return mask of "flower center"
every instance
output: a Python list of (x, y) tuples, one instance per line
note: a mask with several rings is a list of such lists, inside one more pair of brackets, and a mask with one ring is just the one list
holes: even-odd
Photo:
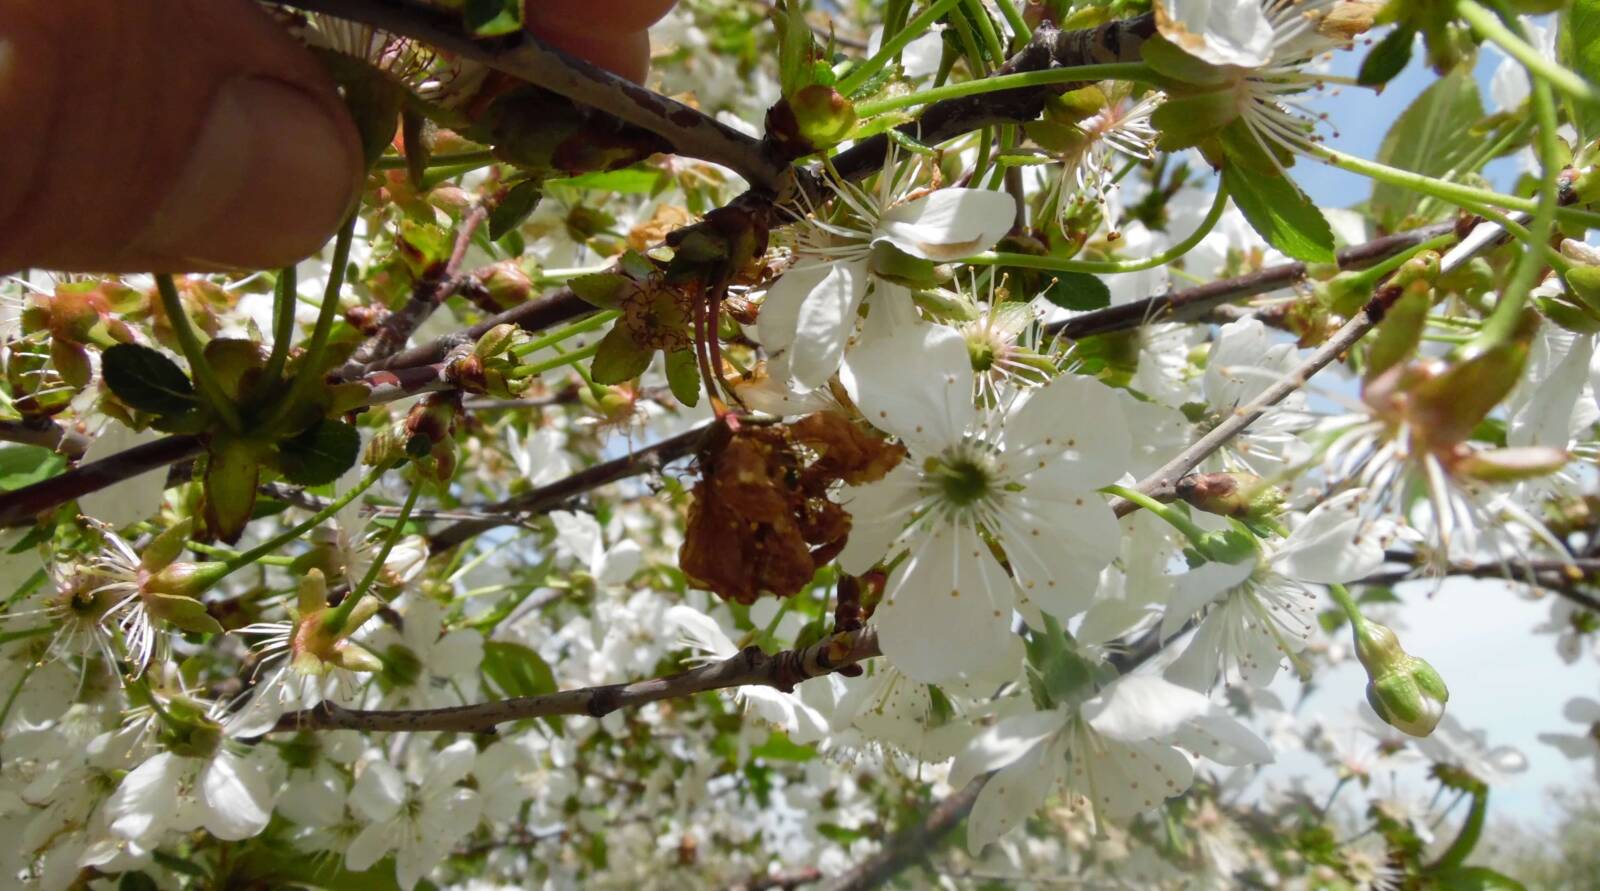
[(926, 462), (924, 468), (925, 477), (940, 498), (950, 506), (965, 508), (991, 498), (1000, 491), (1001, 485), (993, 458), (982, 451), (968, 446), (957, 446)]

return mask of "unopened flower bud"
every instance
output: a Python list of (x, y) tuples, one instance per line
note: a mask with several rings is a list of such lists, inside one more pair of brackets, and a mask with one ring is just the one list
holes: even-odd
[(1529, 446), (1491, 449), (1474, 452), (1454, 464), (1452, 470), (1466, 477), (1491, 482), (1511, 482), (1542, 477), (1561, 469), (1570, 458), (1566, 451), (1550, 447)]
[(1179, 480), (1175, 487), (1178, 497), (1196, 509), (1215, 514), (1243, 519), (1269, 519), (1283, 513), (1284, 499), (1281, 491), (1253, 474), (1243, 473), (1207, 473), (1190, 475)]
[(848, 137), (858, 120), (853, 103), (830, 86), (814, 84), (801, 89), (788, 99), (799, 134), (817, 151), (829, 148)]
[(473, 349), (473, 354), (482, 359), (491, 359), (503, 353), (513, 345), (519, 334), (520, 329), (516, 324), (504, 323), (493, 327), (479, 338)]
[(1444, 680), (1430, 664), (1405, 652), (1392, 629), (1375, 622), (1365, 621), (1353, 625), (1357, 656), (1370, 678), (1366, 693), (1370, 705), (1385, 722), (1411, 736), (1425, 737), (1431, 734), (1444, 713), (1449, 694)]
[(487, 296), (487, 302), (497, 310), (509, 309), (526, 302), (533, 293), (534, 284), (530, 275), (517, 260), (504, 260), (490, 265), (478, 271), (474, 277)]

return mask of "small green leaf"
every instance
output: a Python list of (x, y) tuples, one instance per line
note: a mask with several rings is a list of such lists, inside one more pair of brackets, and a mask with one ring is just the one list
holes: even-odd
[(156, 349), (135, 344), (117, 344), (106, 350), (102, 357), (102, 373), (106, 383), (119, 400), (134, 409), (158, 415), (178, 415), (196, 406), (197, 401), (192, 383), (180, 367)]
[(240, 439), (218, 439), (212, 444), (203, 481), (207, 523), (210, 531), (220, 539), (230, 543), (237, 541), (250, 518), (255, 501), (260, 469), (251, 446)]
[(1088, 273), (1070, 272), (1053, 273), (1056, 280), (1042, 295), (1053, 304), (1066, 309), (1082, 311), (1103, 308), (1110, 304), (1111, 296), (1108, 286), (1098, 277)]
[(1489, 868), (1478, 866), (1462, 866), (1442, 872), (1435, 877), (1440, 891), (1526, 891), (1525, 886), (1517, 880)]
[[(1558, 59), (1590, 84), (1600, 83), (1600, 0), (1573, 0), (1569, 9), (1562, 14), (1558, 46)], [(1580, 134), (1580, 144), (1600, 136), (1600, 107), (1590, 104), (1586, 105), (1567, 98), (1569, 113)]]
[(1230, 165), (1222, 172), (1222, 184), (1252, 227), (1272, 246), (1288, 256), (1309, 263), (1330, 263), (1335, 261), (1334, 238), (1326, 218), (1304, 193), (1286, 176), (1252, 175)]
[(579, 276), (568, 281), (567, 287), (585, 301), (594, 306), (604, 309), (613, 309), (617, 307), (624, 288), (631, 282), (627, 277), (616, 273), (603, 272)]
[(550, 180), (549, 185), (554, 186), (558, 185), (581, 189), (610, 192), (620, 194), (651, 194), (659, 188), (662, 181), (668, 178), (666, 173), (658, 168), (641, 165), (636, 165), (617, 170), (592, 172), (577, 176)]
[(145, 591), (142, 596), (149, 612), (181, 630), (196, 633), (219, 634), (225, 630), (216, 619), (210, 615), (205, 605), (195, 598), (150, 591)]
[[(1439, 177), (1451, 172), (1457, 178), (1468, 171), (1459, 169), (1478, 148), (1481, 141), (1466, 137), (1485, 115), (1471, 69), (1463, 67), (1434, 82), (1396, 119), (1381, 144), (1376, 160), (1385, 164), (1429, 176)], [(1389, 230), (1396, 230), (1407, 224), (1405, 219), (1416, 211), (1424, 196), (1401, 186), (1376, 183), (1368, 208), (1380, 225)], [(1442, 215), (1447, 207), (1434, 202)]]
[(0, 491), (12, 491), (47, 479), (61, 472), (65, 468), (66, 458), (44, 447), (27, 445), (0, 445)]
[(628, 335), (626, 329), (619, 325), (614, 327), (599, 343), (591, 365), (591, 375), (594, 382), (603, 385), (618, 384), (636, 378), (647, 369), (655, 351), (638, 346)]
[(817, 758), (817, 751), (811, 746), (797, 744), (790, 739), (787, 734), (780, 732), (771, 732), (764, 743), (750, 750), (749, 755), (756, 758), (797, 762), (804, 762)]
[(361, 438), (358, 430), (352, 425), (336, 420), (322, 420), (295, 437), (280, 442), (277, 447), (279, 468), (286, 480), (297, 485), (314, 486), (332, 482), (356, 462), (359, 454)]
[(1405, 68), (1411, 58), (1415, 41), (1415, 31), (1403, 23), (1392, 30), (1369, 51), (1359, 71), (1357, 81), (1362, 86), (1381, 86), (1387, 84)]
[(492, 209), (488, 219), (489, 237), (496, 240), (517, 229), (538, 206), (543, 196), (543, 182), (535, 179), (525, 179), (512, 186)]
[(480, 37), (492, 37), (515, 33), (522, 29), (522, 0), (465, 0), (463, 11), (464, 22), (472, 33)]
[(503, 641), (485, 641), (481, 670), (484, 678), (501, 696), (530, 697), (553, 693), (558, 689), (552, 669), (537, 652), (521, 644)]
[(692, 349), (684, 349), (667, 354), (665, 364), (669, 386), (675, 398), (684, 405), (690, 407), (697, 405), (700, 396), (701, 380), (695, 354)]

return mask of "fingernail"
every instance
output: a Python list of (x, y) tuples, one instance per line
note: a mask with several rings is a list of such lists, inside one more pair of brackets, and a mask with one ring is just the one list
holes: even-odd
[(218, 91), (194, 141), (191, 155), (165, 198), (135, 243), (139, 250), (205, 266), (256, 267), (287, 265), (317, 250), (341, 221), (360, 189), (360, 146), (354, 127), (343, 111), (281, 81), (260, 77), (244, 77), (227, 82)]

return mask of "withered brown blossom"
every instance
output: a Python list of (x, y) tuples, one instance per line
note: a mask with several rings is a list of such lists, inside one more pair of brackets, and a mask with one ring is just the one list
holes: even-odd
[(904, 447), (869, 434), (839, 413), (819, 412), (784, 425), (721, 425), (701, 454), (701, 480), (695, 485), (679, 564), (692, 583), (730, 600), (748, 604), (767, 594), (781, 598), (795, 595), (809, 583), (818, 568), (832, 560), (845, 545), (851, 526), (851, 515), (829, 496), (837, 482), (859, 485), (881, 479), (906, 456)]

